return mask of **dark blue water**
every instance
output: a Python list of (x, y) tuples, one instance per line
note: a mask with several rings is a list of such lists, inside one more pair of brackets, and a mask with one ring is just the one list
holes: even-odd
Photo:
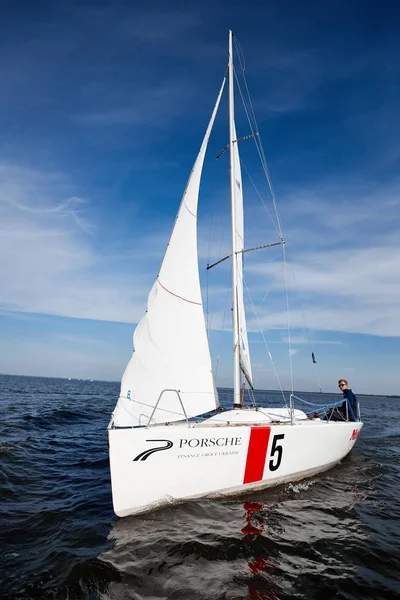
[[(400, 460), (400, 398), (360, 397), (365, 426), (354, 450), (339, 466), (318, 477), (232, 500), (208, 500), (171, 507), (143, 516), (117, 519), (112, 512), (106, 428), (119, 391), (118, 383), (0, 376), (0, 503), (0, 598), (14, 599), (185, 599), (235, 600), (248, 599), (382, 599), (399, 598), (400, 580)], [(257, 396), (267, 402), (277, 398), (274, 392), (263, 392)], [(302, 395), (312, 400), (313, 394)], [(325, 395), (331, 402), (335, 396)]]

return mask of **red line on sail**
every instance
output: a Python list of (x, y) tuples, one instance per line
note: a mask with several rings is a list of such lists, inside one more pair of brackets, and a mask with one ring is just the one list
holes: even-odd
[(189, 300), (172, 292), (162, 285), (159, 279), (158, 278), (158, 282), (161, 287), (166, 291), (172, 295), (186, 302), (197, 305), (201, 305), (201, 303)]
[(266, 458), (271, 428), (269, 427), (252, 427), (251, 429), (244, 476), (243, 483), (250, 483), (262, 480)]

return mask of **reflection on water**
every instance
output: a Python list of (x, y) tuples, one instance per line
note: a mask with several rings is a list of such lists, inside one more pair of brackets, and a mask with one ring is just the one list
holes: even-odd
[[(309, 598), (315, 586), (328, 597), (333, 589), (340, 590), (351, 586), (357, 577), (356, 557), (368, 537), (364, 532), (357, 510), (358, 503), (365, 499), (364, 485), (369, 489), (369, 481), (350, 463), (350, 486), (339, 469), (318, 479), (253, 494), (244, 501), (205, 501), (172, 507), (145, 516), (122, 519), (115, 523), (109, 537), (114, 543), (114, 548), (99, 557), (117, 570), (122, 580), (110, 584), (108, 592), (112, 598), (140, 597), (165, 598), (266, 599), (300, 597)], [(133, 595), (126, 596), (128, 587)]]
[[(242, 505), (245, 511), (245, 518), (246, 524), (240, 531), (245, 535), (261, 535), (264, 529), (264, 522), (261, 516), (257, 514), (263, 507), (262, 503), (252, 502), (246, 502)], [(248, 561), (249, 570), (253, 576), (265, 574), (270, 574), (272, 569), (276, 569), (276, 565), (274, 564), (268, 559), (260, 557), (255, 557)], [(255, 599), (259, 599), (276, 598), (275, 594), (278, 590), (272, 589), (269, 591), (262, 591), (257, 589), (253, 582), (248, 582), (248, 598)]]

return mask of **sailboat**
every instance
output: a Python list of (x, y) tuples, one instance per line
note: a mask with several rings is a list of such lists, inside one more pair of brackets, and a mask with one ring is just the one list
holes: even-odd
[(109, 450), (114, 513), (121, 517), (145, 512), (167, 504), (201, 498), (234, 495), (308, 477), (333, 467), (346, 456), (353, 446), (363, 425), (360, 419), (337, 421), (309, 417), (305, 411), (294, 408), (294, 396), (290, 396), (290, 405), (279, 409), (242, 406), (242, 378), (252, 389), (253, 381), (243, 296), (243, 255), (247, 250), (244, 244), (243, 193), (239, 151), (234, 116), (233, 32), (229, 31), (228, 63), (230, 185), (232, 244), (232, 318), (233, 342), (233, 406), (228, 410), (221, 410), (214, 378), (202, 302), (197, 249), (197, 210), (200, 182), (206, 150), (225, 84), (224, 79), (203, 140), (183, 195), (171, 236), (157, 277), (148, 297), (147, 309), (134, 333), (134, 351), (122, 378), (119, 397), (108, 428)]

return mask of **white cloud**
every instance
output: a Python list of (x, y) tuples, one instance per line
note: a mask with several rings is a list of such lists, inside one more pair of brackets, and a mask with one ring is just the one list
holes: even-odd
[[(313, 339), (312, 342), (313, 345), (346, 345), (341, 341), (337, 341), (326, 339), (321, 339), (317, 340)], [(291, 336), (290, 340), (292, 344), (301, 345), (310, 345), (310, 338), (297, 336)], [(289, 340), (288, 335), (282, 335), (281, 339), (270, 343), (288, 344)]]
[[(383, 248), (366, 248), (354, 250), (324, 251), (302, 254), (302, 263), (295, 262), (290, 265), (296, 274), (297, 289), (292, 286), (290, 318), (291, 326), (295, 328), (305, 328), (302, 305), (306, 314), (307, 324), (312, 329), (329, 331), (342, 331), (383, 336), (400, 336), (400, 314), (398, 308), (398, 299), (400, 295), (400, 281), (398, 276), (400, 260), (400, 248), (390, 246)], [(260, 310), (258, 318), (264, 328), (285, 328), (287, 320), (286, 312), (274, 304), (273, 310), (268, 305)], [(283, 292), (284, 288), (283, 272), (278, 264), (251, 266), (253, 276), (264, 277), (267, 281), (273, 276), (276, 280), (275, 288)], [(254, 319), (250, 318), (249, 325), (255, 327)]]
[(3, 368), (6, 372), (18, 375), (42, 375), (52, 377), (65, 377), (118, 380), (122, 375), (124, 366), (123, 364), (124, 358), (115, 352), (118, 348), (111, 348), (115, 351), (110, 353), (110, 346), (105, 345), (97, 347), (95, 352), (91, 347), (85, 346), (83, 341), (72, 350), (57, 346), (51, 341), (47, 342), (27, 339), (23, 343), (16, 341), (10, 341), (4, 342), (0, 339), (0, 352)]
[[(124, 245), (124, 257), (136, 257), (140, 247), (141, 261), (129, 260), (129, 272), (123, 271), (111, 254), (102, 259), (106, 247), (98, 235), (91, 205), (73, 195), (70, 184), (59, 174), (47, 174), (15, 167), (3, 166), (0, 190), (0, 245), (1, 309), (81, 318), (127, 322), (139, 321), (165, 244), (159, 242), (168, 228), (161, 224), (162, 236), (153, 228), (151, 236), (137, 236)], [(302, 223), (297, 212), (312, 213), (312, 205), (302, 202), (292, 210), (296, 229), (287, 228), (290, 254), (290, 239), (294, 239), (293, 252), (296, 248), (298, 257), (289, 263), (289, 284), (292, 289), (290, 319), (292, 328), (304, 329), (303, 306), (309, 328), (324, 331), (342, 331), (392, 337), (400, 335), (400, 314), (398, 310), (400, 249), (393, 241), (396, 237), (395, 220), (390, 221), (390, 215), (397, 206), (397, 198), (392, 195), (383, 203), (374, 205), (370, 197), (363, 201), (363, 210), (356, 210), (351, 202), (347, 212), (326, 200), (318, 203), (313, 227), (325, 227), (323, 240), (308, 239), (309, 219)], [(275, 281), (274, 287), (258, 313), (258, 320), (264, 329), (286, 329), (287, 318), (283, 296), (284, 286), (282, 266), (275, 262), (259, 263), (248, 262), (247, 278), (254, 298), (260, 302), (271, 281)], [(223, 278), (209, 288), (209, 308), (213, 307), (212, 327), (217, 329), (224, 321), (226, 298), (227, 270), (223, 267)], [(258, 331), (258, 324), (249, 310), (249, 331)], [(373, 234), (365, 234), (365, 223), (376, 226)], [(342, 245), (339, 250), (333, 245), (337, 234)], [(295, 271), (297, 286), (292, 285), (291, 268)], [(339, 227), (344, 220), (350, 224), (349, 229)]]
[[(319, 182), (312, 193), (302, 189), (295, 197), (292, 192), (281, 203), (285, 209), (285, 233), (288, 262), (288, 283), (290, 290), (290, 319), (292, 327), (304, 328), (303, 306), (309, 328), (325, 331), (341, 331), (382, 336), (400, 336), (400, 313), (398, 309), (398, 299), (400, 295), (400, 253), (399, 238), (400, 216), (400, 196), (398, 185), (370, 189), (352, 182), (343, 181), (342, 185)], [(287, 320), (283, 295), (285, 286), (283, 266), (277, 262), (249, 262), (247, 280), (252, 284), (254, 298), (261, 299), (272, 280), (274, 288), (257, 316), (264, 328), (285, 328)], [(250, 317), (249, 326), (253, 329), (257, 327), (254, 318)]]
[(0, 295), (0, 309), (5, 310), (29, 312), (92, 319), (132, 322), (140, 318), (148, 289), (140, 286), (141, 274), (132, 280), (117, 272), (113, 264), (106, 270), (101, 260), (101, 251), (95, 252), (93, 246), (93, 237), (87, 231), (96, 231), (89, 204), (85, 204), (85, 211), (76, 209), (76, 199), (71, 197), (67, 200), (56, 200), (64, 197), (69, 187), (61, 175), (49, 175), (21, 168), (2, 166), (2, 182), (0, 189), (0, 279), (2, 283)]

